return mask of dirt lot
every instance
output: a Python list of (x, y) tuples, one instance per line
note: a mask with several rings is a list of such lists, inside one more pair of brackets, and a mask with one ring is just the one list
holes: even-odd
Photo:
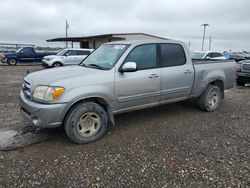
[[(226, 93), (225, 99), (218, 111), (211, 113), (202, 112), (192, 102), (182, 102), (120, 115), (116, 117), (116, 127), (110, 127), (109, 132), (101, 140), (85, 145), (78, 145), (71, 143), (62, 130), (49, 130), (41, 131), (37, 136), (43, 134), (47, 136), (44, 141), (24, 148), (12, 151), (0, 151), (0, 187), (104, 187), (250, 187), (250, 87), (236, 87)], [(0, 66), (0, 130), (10, 129), (15, 130), (30, 126), (27, 122), (20, 117), (18, 106), (18, 96), (22, 80), (27, 70), (32, 71), (43, 69), (38, 66), (18, 66), (14, 67)]]

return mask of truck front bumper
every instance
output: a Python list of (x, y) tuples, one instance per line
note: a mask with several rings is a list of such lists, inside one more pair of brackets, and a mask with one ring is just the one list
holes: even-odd
[(34, 102), (29, 99), (24, 95), (23, 90), (22, 92), (21, 90), (19, 99), (20, 109), (22, 116), (30, 122), (35, 126), (43, 128), (53, 128), (61, 126), (64, 118), (66, 106), (67, 106), (67, 103), (57, 104), (43, 104), (35, 102)]

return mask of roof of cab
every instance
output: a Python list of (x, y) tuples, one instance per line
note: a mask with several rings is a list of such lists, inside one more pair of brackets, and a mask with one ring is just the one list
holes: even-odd
[(173, 40), (165, 39), (167, 40), (160, 39), (157, 39), (153, 40), (135, 40), (121, 41), (109, 42), (105, 44), (125, 44), (132, 45), (130, 44), (137, 45), (143, 44), (154, 43), (161, 43), (165, 42), (174, 43), (174, 42), (177, 43), (183, 43), (180, 41)]

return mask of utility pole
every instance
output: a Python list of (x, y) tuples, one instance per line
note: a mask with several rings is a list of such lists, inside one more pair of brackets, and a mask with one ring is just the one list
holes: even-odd
[(65, 26), (66, 32), (66, 48), (68, 48), (68, 40), (67, 42), (68, 36), (68, 30), (69, 26), (67, 20), (66, 21), (66, 28)]
[(208, 24), (203, 24), (200, 26), (204, 27), (203, 33), (202, 46), (202, 52), (204, 49), (204, 45), (205, 35), (206, 27), (210, 25)]
[(188, 47), (190, 50), (191, 43), (189, 40)]
[(212, 39), (210, 35), (209, 44), (209, 50), (210, 52), (211, 48)]

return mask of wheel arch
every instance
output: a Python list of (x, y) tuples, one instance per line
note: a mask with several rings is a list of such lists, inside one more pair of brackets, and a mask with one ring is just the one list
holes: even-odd
[(100, 97), (85, 97), (87, 98), (82, 98), (77, 100), (70, 105), (66, 112), (64, 116), (63, 122), (64, 122), (70, 110), (75, 106), (83, 102), (94, 102), (98, 104), (104, 108), (104, 109), (107, 113), (109, 122), (113, 123), (112, 124), (112, 125), (116, 125), (115, 124), (114, 116), (112, 111), (111, 106), (104, 98)]
[(54, 66), (54, 64), (58, 63), (62, 65), (63, 67), (63, 63), (59, 61), (56, 61), (52, 63), (52, 66)]
[(16, 57), (7, 57), (7, 60), (6, 61), (9, 65), (9, 60), (14, 59), (16, 61), (16, 65), (18, 62), (18, 58)]

